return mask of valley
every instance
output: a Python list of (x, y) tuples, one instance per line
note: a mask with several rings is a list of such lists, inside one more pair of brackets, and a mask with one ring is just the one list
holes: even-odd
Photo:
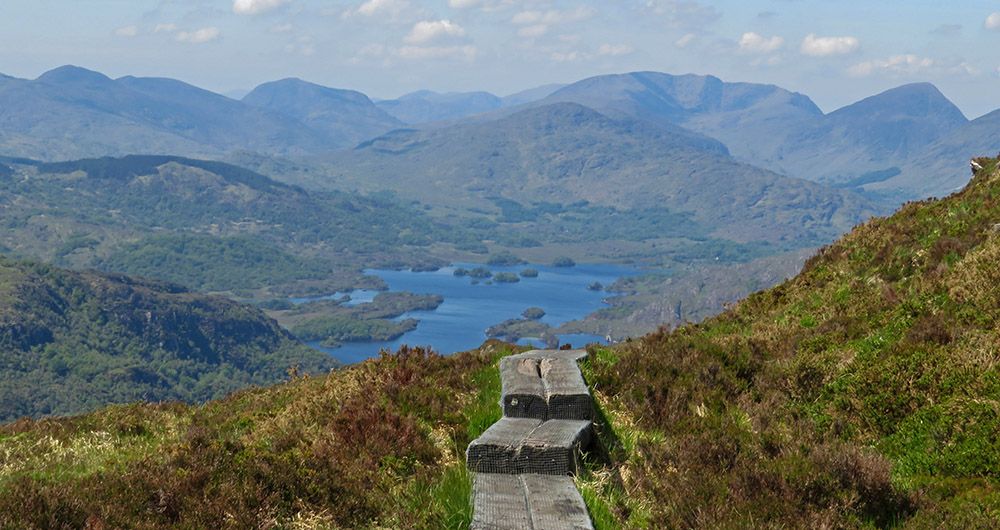
[[(825, 115), (806, 96), (768, 85), (724, 82), (714, 77), (640, 72), (591, 78), (499, 98), (485, 93), (413, 93), (397, 100), (371, 100), (362, 94), (290, 78), (262, 84), (238, 101), (171, 79), (127, 77), (116, 79), (68, 65), (31, 81), (5, 77), (0, 95), (19, 102), (17, 113), (8, 115), (0, 167), (0, 206), (3, 210), (0, 250), (11, 257), (161, 280), (259, 307), (303, 341), (346, 362), (356, 362), (406, 343), (432, 345), (447, 353), (472, 348), (490, 335), (543, 342), (623, 339), (708, 318), (747, 294), (793, 276), (808, 255), (860, 222), (889, 210), (904, 199), (944, 188), (908, 188), (918, 165), (945, 175), (968, 149), (989, 149), (990, 115), (970, 122), (932, 85), (905, 85)], [(618, 276), (580, 277), (601, 288), (572, 295), (592, 298), (570, 314), (548, 313), (543, 321), (519, 320), (521, 312), (559, 294), (530, 288), (561, 272), (545, 266), (558, 259), (581, 264), (576, 270), (619, 270)], [(473, 278), (460, 292), (443, 282), (431, 287), (401, 278), (442, 275), (455, 268), (491, 270), (491, 277)], [(510, 308), (470, 294), (479, 288), (494, 293), (531, 293)], [(441, 301), (385, 309), (384, 301), (411, 293)], [(87, 138), (104, 138), (107, 146), (74, 140), (71, 147), (51, 135), (84, 139), (73, 123), (89, 123)], [(26, 119), (43, 108), (59, 108), (57, 124), (51, 116), (28, 127)], [(333, 293), (372, 292), (367, 303), (346, 302)], [(169, 154), (137, 154), (134, 141)], [(449, 318), (454, 312), (483, 315), (473, 321)], [(541, 282), (519, 273), (526, 267), (541, 271)], [(165, 114), (138, 112), (154, 104)], [(935, 162), (915, 162), (926, 151)], [(324, 299), (290, 307), (289, 301)], [(288, 144), (261, 141), (277, 135)]]
[(119, 0), (91, 2), (3, 2), (0, 11), (0, 529), (519, 530), (781, 529), (916, 530), (1000, 528), (1000, 50), (1000, 6), (995, 2), (843, 2), (679, 0)]

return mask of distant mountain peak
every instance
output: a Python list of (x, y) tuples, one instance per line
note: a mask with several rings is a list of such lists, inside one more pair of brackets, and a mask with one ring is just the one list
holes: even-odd
[(363, 93), (352, 90), (329, 87), (294, 77), (290, 77), (258, 85), (241, 99), (246, 103), (258, 106), (266, 106), (264, 102), (287, 98), (310, 97), (332, 98), (357, 104), (366, 105), (372, 104), (371, 100)]
[(396, 99), (403, 101), (417, 99), (421, 99), (440, 95), (440, 93), (431, 90), (423, 89), (405, 94)]
[(36, 81), (48, 83), (58, 84), (75, 83), (73, 84), (88, 83), (101, 83), (112, 82), (112, 80), (104, 74), (74, 65), (65, 65), (53, 69), (39, 76)]
[(925, 118), (932, 115), (947, 122), (953, 123), (957, 125), (964, 123), (967, 119), (960, 109), (953, 103), (934, 85), (928, 82), (918, 82), (899, 86), (861, 100), (830, 113), (830, 117), (845, 116), (854, 116), (867, 119), (874, 114), (885, 114), (904, 115)]
[(379, 135), (398, 127), (401, 123), (378, 107), (363, 93), (352, 90), (331, 88), (297, 78), (287, 78), (262, 84), (255, 88), (241, 100), (245, 104), (275, 112), (299, 121), (316, 131), (321, 131), (337, 145), (355, 145), (359, 142)]

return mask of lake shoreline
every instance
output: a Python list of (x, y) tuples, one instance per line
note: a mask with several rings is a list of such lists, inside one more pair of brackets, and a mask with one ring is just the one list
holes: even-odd
[[(644, 274), (649, 271), (619, 265), (582, 263), (569, 267), (534, 264), (500, 265), (485, 265), (473, 263), (454, 263), (434, 270), (387, 270), (365, 269), (364, 274), (377, 277), (389, 286), (388, 292), (402, 292), (424, 295), (435, 294), (443, 297), (443, 301), (437, 309), (406, 312), (395, 318), (400, 319), (414, 318), (419, 321), (415, 329), (391, 341), (345, 342), (335, 348), (326, 348), (318, 341), (307, 341), (307, 345), (329, 354), (347, 365), (377, 356), (381, 350), (395, 351), (402, 345), (430, 347), (443, 354), (474, 349), (488, 339), (487, 329), (508, 320), (520, 318), (525, 309), (536, 307), (544, 309), (545, 315), (538, 320), (550, 328), (560, 343), (571, 342), (575, 345), (604, 341), (604, 337), (585, 333), (559, 333), (560, 326), (580, 320), (608, 306), (608, 291), (594, 290), (594, 284), (611, 285), (620, 278)], [(364, 304), (375, 296), (367, 291), (337, 293), (314, 297), (302, 297), (292, 300), (296, 305), (316, 300), (334, 300), (345, 295), (350, 297), (349, 304)], [(541, 340), (547, 340), (552, 346), (552, 338), (516, 337), (518, 343), (542, 346)], [(472, 277), (468, 273), (473, 270), (478, 270)], [(498, 275), (501, 281), (493, 281)]]

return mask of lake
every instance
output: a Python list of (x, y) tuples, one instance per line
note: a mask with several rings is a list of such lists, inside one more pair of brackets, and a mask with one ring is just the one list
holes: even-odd
[[(594, 281), (608, 286), (619, 278), (639, 274), (637, 269), (614, 265), (580, 264), (573, 267), (556, 267), (539, 265), (499, 266), (485, 266), (494, 273), (503, 272), (517, 273), (527, 267), (540, 271), (537, 278), (523, 278), (517, 283), (473, 284), (470, 277), (458, 277), (453, 274), (456, 268), (470, 269), (484, 266), (480, 264), (459, 263), (433, 272), (421, 272), (366, 269), (365, 273), (381, 277), (388, 285), (390, 290), (443, 296), (444, 302), (435, 310), (409, 312), (398, 318), (414, 318), (421, 321), (416, 329), (393, 341), (348, 343), (336, 349), (323, 348), (317, 343), (310, 343), (312, 347), (325, 351), (344, 363), (352, 363), (376, 356), (381, 349), (395, 350), (402, 345), (433, 347), (438, 352), (447, 354), (476, 348), (486, 340), (485, 329), (508, 319), (517, 318), (529, 307), (541, 307), (547, 314), (540, 320), (555, 327), (569, 321), (578, 319), (607, 306), (603, 300), (614, 294), (587, 289)], [(562, 342), (578, 346), (593, 342), (603, 342), (603, 337), (573, 334), (559, 336)], [(371, 300), (375, 293), (371, 291), (350, 292), (351, 304)], [(325, 297), (292, 300), (297, 303), (320, 298), (336, 298), (346, 293), (339, 293)]]

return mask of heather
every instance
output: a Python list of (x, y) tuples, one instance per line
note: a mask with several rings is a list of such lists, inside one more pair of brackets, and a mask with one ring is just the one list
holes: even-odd
[[(714, 319), (671, 332), (664, 330), (612, 350), (600, 350), (591, 360), (589, 379), (606, 407), (623, 449), (619, 470), (627, 494), (646, 501), (654, 527), (939, 527), (944, 524), (989, 528), (1000, 515), (1000, 404), (1000, 374), (997, 370), (1000, 266), (1000, 176), (995, 159), (978, 159), (983, 166), (966, 189), (947, 198), (907, 204), (896, 215), (867, 222), (808, 261), (800, 275), (774, 288), (752, 295)], [(627, 510), (619, 509), (620, 518), (629, 520)]]
[(469, 440), (480, 434), (473, 425), (489, 426), (499, 392), (498, 383), (492, 384), (494, 361), (505, 351), (493, 342), (476, 351), (445, 357), (426, 350), (408, 348), (317, 378), (290, 373), (290, 381), (273, 387), (245, 390), (198, 407), (172, 403), (113, 406), (85, 416), (20, 421), (0, 427), (0, 527), (31, 528), (446, 528), (467, 526), (469, 484), (462, 454)]

